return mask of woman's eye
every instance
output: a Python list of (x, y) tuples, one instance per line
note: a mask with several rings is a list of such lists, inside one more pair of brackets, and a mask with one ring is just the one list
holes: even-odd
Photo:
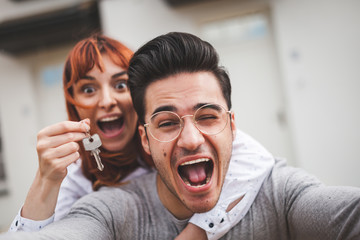
[(127, 83), (125, 82), (118, 82), (117, 84), (116, 82), (115, 88), (120, 90), (128, 88), (127, 87)]
[(95, 92), (95, 88), (90, 86), (85, 86), (82, 88), (82, 92), (87, 93), (85, 94), (90, 94), (94, 92)]

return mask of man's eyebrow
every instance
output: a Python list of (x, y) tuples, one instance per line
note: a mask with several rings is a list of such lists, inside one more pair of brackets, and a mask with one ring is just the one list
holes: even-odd
[[(164, 105), (166, 106), (161, 106), (155, 109), (152, 114), (153, 114), (163, 111), (171, 111), (176, 112), (177, 108), (175, 106), (171, 105)], [(195, 105), (194, 104), (193, 111), (195, 111), (199, 108), (205, 105), (210, 104), (208, 103), (199, 103)], [(211, 108), (219, 108), (216, 105)]]
[(210, 103), (199, 103), (197, 104), (193, 107), (194, 112), (195, 111), (201, 107)]
[(199, 103), (194, 106), (193, 109), (195, 111), (201, 107), (206, 106), (204, 105), (209, 105), (204, 108), (209, 108), (219, 111), (221, 110), (221, 106), (220, 108), (216, 103), (210, 102), (206, 103)]
[(127, 74), (127, 71), (123, 71), (112, 75), (112, 77), (110, 78), (115, 79), (122, 76)]
[(174, 106), (170, 105), (164, 105), (166, 106), (161, 106), (155, 109), (152, 114), (153, 114), (163, 111), (173, 111), (173, 112), (177, 110), (178, 109)]

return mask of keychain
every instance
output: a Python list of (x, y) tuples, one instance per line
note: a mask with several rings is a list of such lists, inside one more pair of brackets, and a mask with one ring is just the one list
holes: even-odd
[(102, 144), (102, 143), (98, 134), (95, 134), (91, 136), (89, 132), (87, 132), (87, 137), (82, 140), (84, 147), (86, 151), (91, 151), (91, 155), (94, 156), (95, 159), (97, 164), (97, 168), (101, 171), (103, 171), (104, 167), (104, 166), (101, 161), (100, 154), (99, 156), (100, 151), (99, 148)]

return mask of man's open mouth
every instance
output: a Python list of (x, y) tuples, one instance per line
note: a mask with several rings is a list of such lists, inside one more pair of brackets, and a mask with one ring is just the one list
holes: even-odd
[(103, 131), (106, 134), (111, 134), (116, 133), (121, 130), (122, 127), (124, 123), (124, 119), (123, 117), (115, 116), (114, 117), (110, 117), (101, 119), (97, 121), (98, 126), (102, 132)]
[(182, 163), (178, 168), (178, 172), (184, 183), (189, 186), (194, 187), (201, 187), (209, 183), (213, 172), (213, 163), (210, 159), (206, 158), (202, 158), (198, 159)]

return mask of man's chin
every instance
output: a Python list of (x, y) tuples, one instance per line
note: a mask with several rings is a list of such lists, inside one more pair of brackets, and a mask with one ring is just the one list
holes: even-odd
[(211, 210), (215, 207), (215, 204), (211, 206), (190, 206), (189, 209), (192, 213), (196, 214), (197, 213), (203, 213), (207, 212)]
[(187, 202), (186, 199), (184, 203), (190, 211), (194, 213), (202, 213), (207, 212), (214, 208), (218, 200), (219, 199), (200, 198), (196, 199), (189, 199)]

